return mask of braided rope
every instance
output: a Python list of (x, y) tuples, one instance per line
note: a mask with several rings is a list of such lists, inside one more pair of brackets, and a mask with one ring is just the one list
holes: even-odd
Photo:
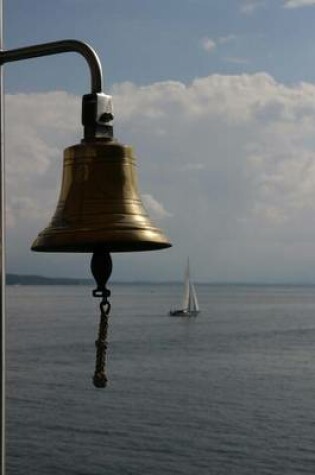
[(93, 378), (93, 382), (95, 387), (101, 388), (106, 387), (107, 381), (106, 371), (107, 353), (107, 344), (108, 322), (110, 307), (110, 305), (106, 297), (106, 302), (102, 301), (100, 305), (101, 313), (99, 328), (98, 338), (95, 342), (96, 350), (96, 357), (95, 372)]

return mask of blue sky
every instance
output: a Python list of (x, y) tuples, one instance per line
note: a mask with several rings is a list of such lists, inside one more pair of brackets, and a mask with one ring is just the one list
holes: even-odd
[[(98, 51), (106, 72), (106, 78), (109, 85), (128, 80), (140, 85), (172, 79), (188, 82), (199, 76), (204, 76), (213, 72), (225, 74), (248, 72), (267, 71), (280, 81), (314, 81), (314, 35), (313, 31), (314, 17), (314, 6), (311, 1), (292, 2), (281, 0), (244, 1), (240, 0), (161, 0), (157, 2), (150, 0), (118, 0), (111, 2), (104, 0), (57, 0), (53, 2), (11, 0), (5, 3), (5, 36), (7, 49), (26, 44), (38, 43), (70, 37), (81, 39), (91, 44)], [(26, 78), (9, 72), (8, 90), (47, 90), (51, 82), (41, 75), (28, 73), (23, 67)], [(56, 62), (53, 86), (60, 84), (80, 93), (80, 82), (67, 80), (67, 71), (61, 72), (66, 60), (60, 58)], [(207, 52), (202, 46), (203, 39), (208, 38), (215, 42), (215, 47)], [(41, 68), (40, 63), (33, 68)], [(78, 62), (76, 71), (81, 67)]]
[[(173, 242), (174, 248), (162, 252), (115, 256), (115, 279), (171, 280), (180, 278), (188, 254), (190, 256), (195, 278), (201, 281), (220, 281), (315, 282), (315, 29), (315, 0), (159, 0), (56, 0), (52, 2), (36, 0), (11, 0), (4, 3), (5, 49), (70, 38), (86, 41), (97, 51), (103, 66), (106, 93), (113, 94), (116, 136), (121, 142), (133, 145), (137, 154), (140, 190), (150, 215), (165, 231)], [(7, 268), (9, 272), (40, 273), (47, 275), (88, 276), (88, 256), (31, 254), (29, 248), (33, 238), (47, 223), (54, 210), (59, 189), (63, 148), (81, 140), (80, 96), (89, 92), (89, 74), (83, 59), (74, 53), (5, 65), (6, 96)]]

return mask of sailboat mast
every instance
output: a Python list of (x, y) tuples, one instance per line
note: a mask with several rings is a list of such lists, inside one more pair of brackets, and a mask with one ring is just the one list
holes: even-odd
[(185, 268), (184, 285), (183, 305), (183, 309), (185, 310), (188, 310), (190, 305), (190, 274), (189, 263), (189, 259), (188, 257), (187, 263), (186, 270)]

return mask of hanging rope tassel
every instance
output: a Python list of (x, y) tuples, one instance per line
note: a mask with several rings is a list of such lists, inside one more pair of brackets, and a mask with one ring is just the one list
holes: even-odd
[(109, 314), (111, 307), (108, 298), (110, 295), (110, 291), (106, 288), (106, 284), (112, 272), (112, 261), (109, 253), (105, 253), (101, 251), (95, 251), (92, 257), (91, 266), (91, 270), (96, 282), (97, 287), (92, 293), (94, 297), (103, 297), (100, 306), (101, 314), (99, 327), (98, 338), (95, 342), (96, 350), (96, 357), (95, 372), (93, 378), (94, 386), (98, 388), (104, 388), (107, 384), (106, 368), (107, 358), (107, 344), (108, 322)]

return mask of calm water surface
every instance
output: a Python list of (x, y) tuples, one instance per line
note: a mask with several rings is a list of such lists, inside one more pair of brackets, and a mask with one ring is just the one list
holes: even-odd
[(315, 473), (315, 288), (287, 287), (197, 286), (202, 313), (195, 319), (172, 318), (167, 316), (168, 309), (180, 300), (182, 288), (176, 285), (112, 285), (112, 308), (109, 331), (108, 375), (110, 382), (106, 389), (95, 389), (91, 383), (95, 356), (94, 341), (96, 337), (99, 316), (98, 301), (91, 297), (91, 289), (87, 287), (8, 287), (7, 292), (7, 475), (14, 475), (169, 475), (294, 475)]

